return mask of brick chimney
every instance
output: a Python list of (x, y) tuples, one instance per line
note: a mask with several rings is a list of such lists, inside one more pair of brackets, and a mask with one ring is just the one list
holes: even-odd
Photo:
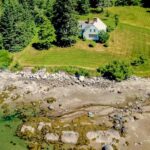
[(97, 18), (93, 18), (93, 22), (97, 22), (98, 19)]
[(88, 25), (90, 23), (90, 19), (88, 18), (86, 22)]

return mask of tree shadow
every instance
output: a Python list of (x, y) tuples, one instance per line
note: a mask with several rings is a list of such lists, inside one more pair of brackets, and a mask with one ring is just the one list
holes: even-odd
[(32, 46), (34, 48), (37, 50), (41, 50), (39, 51), (44, 50), (48, 50), (49, 48), (49, 46), (44, 44), (38, 43), (33, 43)]
[(149, 13), (150, 13), (150, 10), (145, 11)]

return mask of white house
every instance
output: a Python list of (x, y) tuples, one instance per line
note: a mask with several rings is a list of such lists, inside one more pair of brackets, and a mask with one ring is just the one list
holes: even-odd
[(99, 35), (98, 37), (99, 32), (103, 30), (104, 31), (106, 32), (107, 28), (106, 24), (102, 22), (99, 18), (94, 18), (91, 22), (89, 19), (86, 21), (79, 21), (79, 25), (80, 33), (82, 34), (83, 38), (90, 40), (98, 41), (99, 39)]

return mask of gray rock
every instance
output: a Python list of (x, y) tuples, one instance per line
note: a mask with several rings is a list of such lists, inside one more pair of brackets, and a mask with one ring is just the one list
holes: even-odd
[(133, 104), (132, 102), (129, 102), (128, 105), (129, 106), (131, 107)]
[(79, 76), (79, 79), (82, 83), (85, 79), (85, 77), (83, 76)]
[(104, 145), (102, 148), (102, 150), (113, 150), (113, 147), (110, 145)]
[(121, 134), (123, 134), (123, 135), (127, 133), (127, 128), (123, 127), (121, 129)]
[(40, 131), (46, 126), (51, 127), (51, 123), (49, 122), (40, 122), (38, 126), (38, 130)]
[(92, 112), (88, 112), (88, 117), (93, 118), (94, 117), (94, 113)]
[(48, 108), (50, 110), (54, 110), (54, 107), (51, 105), (49, 105)]
[(51, 133), (47, 133), (45, 136), (45, 140), (49, 142), (55, 142), (56, 140), (56, 143), (59, 139), (59, 136), (57, 134)]
[(118, 123), (116, 124), (114, 124), (114, 129), (119, 130), (123, 129), (122, 128), (122, 125)]
[(27, 131), (27, 132), (34, 133), (35, 132), (35, 128), (34, 128), (31, 126), (27, 125), (23, 125), (21, 129), (21, 132), (24, 133)]
[(80, 135), (76, 132), (72, 131), (63, 131), (62, 133), (61, 140), (63, 143), (72, 144), (77, 144), (79, 136)]

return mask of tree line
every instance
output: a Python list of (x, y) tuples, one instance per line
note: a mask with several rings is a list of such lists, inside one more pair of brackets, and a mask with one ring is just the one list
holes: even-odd
[(149, 8), (149, 2), (146, 0), (2, 0), (0, 4), (1, 9), (0, 16), (0, 49), (4, 49), (13, 52), (20, 51), (26, 46), (31, 43), (36, 49), (47, 49), (54, 44), (64, 47), (66, 46), (70, 46), (76, 42), (78, 37), (78, 23), (77, 16), (78, 14), (82, 15), (90, 13), (90, 8), (97, 8), (101, 7), (101, 8), (110, 6), (138, 5), (142, 5)]

